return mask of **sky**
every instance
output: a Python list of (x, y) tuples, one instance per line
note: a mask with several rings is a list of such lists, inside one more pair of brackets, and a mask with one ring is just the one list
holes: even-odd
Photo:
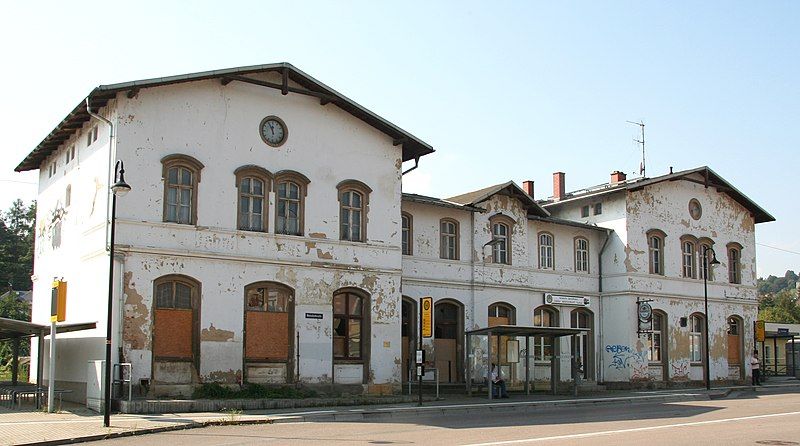
[(418, 169), (404, 177), (404, 191), (445, 198), (501, 182), (535, 180), (538, 199), (551, 195), (552, 172), (565, 171), (568, 191), (606, 182), (614, 169), (637, 175), (642, 153), (635, 141), (640, 128), (625, 121), (645, 122), (647, 176), (708, 165), (775, 217), (777, 221), (756, 226), (758, 276), (783, 275), (787, 269), (800, 270), (799, 208), (797, 184), (800, 108), (800, 2), (696, 2), (408, 1), (272, 2), (150, 1), (124, 2), (6, 2), (0, 22), (0, 47), (2, 51), (0, 129), (7, 140), (0, 152), (0, 208), (7, 209), (16, 197), (30, 202), (36, 195), (37, 173), (14, 173), (19, 162), (97, 85), (247, 65), (288, 62), (432, 145), (438, 152), (422, 158)]

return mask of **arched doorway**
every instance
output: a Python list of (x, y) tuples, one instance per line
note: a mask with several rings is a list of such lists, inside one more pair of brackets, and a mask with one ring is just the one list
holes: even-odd
[[(560, 350), (559, 343), (559, 338), (554, 338), (542, 336), (534, 336), (531, 348), (535, 366), (540, 365), (545, 367), (550, 370), (551, 380), (557, 381), (560, 379), (558, 366), (554, 369), (551, 367), (553, 355), (559, 355)], [(545, 305), (537, 307), (534, 311), (534, 326), (541, 327), (559, 327), (559, 314), (557, 308)], [(536, 371), (537, 376), (540, 376)]]
[(256, 383), (288, 383), (293, 381), (295, 363), (292, 354), (294, 347), (294, 294), (292, 289), (282, 284), (264, 281), (251, 284), (245, 287), (244, 308), (244, 346), (243, 365), (245, 382)]
[(154, 280), (153, 337), (153, 379), (155, 384), (191, 384), (198, 374), (199, 362), (200, 283), (191, 277), (180, 275), (167, 275)]
[(464, 329), (463, 316), (463, 308), (458, 302), (450, 300), (444, 300), (434, 303), (434, 348), (435, 366), (439, 372), (441, 382), (450, 383), (456, 383), (462, 380), (461, 373), (462, 367), (461, 360), (463, 348)]
[(728, 326), (727, 332), (728, 360), (729, 378), (736, 380), (743, 380), (745, 368), (743, 362), (743, 338), (742, 333), (743, 323), (742, 318), (734, 315), (729, 317), (727, 322)]
[(417, 303), (412, 299), (403, 295), (402, 302), (402, 314), (401, 325), (402, 347), (402, 358), (401, 373), (403, 382), (408, 382), (409, 372), (412, 366), (411, 361), (411, 352), (416, 351), (417, 341), (416, 335), (418, 326), (417, 319)]
[[(516, 378), (516, 374), (512, 365), (508, 361), (508, 341), (512, 338), (508, 336), (492, 336), (490, 340), (492, 346), (491, 350), (492, 356), (489, 363), (494, 363), (500, 366), (502, 374), (507, 381), (513, 382)], [(490, 305), (488, 309), (488, 326), (491, 327), (501, 325), (515, 325), (516, 320), (515, 308), (510, 304), (501, 302)]]
[(582, 379), (587, 380), (594, 380), (594, 339), (593, 324), (594, 326), (593, 314), (589, 309), (579, 308), (571, 311), (571, 327), (590, 330), (588, 332), (584, 332), (576, 336), (576, 345), (572, 345), (573, 351), (573, 355), (580, 361), (582, 370)]

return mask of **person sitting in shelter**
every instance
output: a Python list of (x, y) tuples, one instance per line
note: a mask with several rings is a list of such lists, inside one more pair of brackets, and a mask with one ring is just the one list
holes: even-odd
[(507, 394), (505, 380), (502, 378), (500, 368), (496, 364), (492, 362), (491, 365), (491, 376), (493, 397), (498, 398), (509, 398), (509, 395)]

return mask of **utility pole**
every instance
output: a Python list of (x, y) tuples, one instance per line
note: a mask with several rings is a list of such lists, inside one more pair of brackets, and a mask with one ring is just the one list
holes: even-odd
[(640, 166), (640, 172), (639, 172), (642, 177), (646, 176), (645, 151), (645, 124), (640, 120), (639, 122), (627, 121), (625, 122), (635, 125), (639, 126), (641, 131), (641, 140), (633, 138), (635, 142), (641, 145), (642, 153), (642, 160)]

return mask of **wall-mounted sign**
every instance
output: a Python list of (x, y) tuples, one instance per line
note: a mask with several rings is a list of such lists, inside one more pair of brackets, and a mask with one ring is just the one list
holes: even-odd
[(579, 306), (585, 307), (590, 305), (590, 298), (582, 296), (573, 296), (557, 295), (549, 293), (545, 293), (545, 303), (552, 305)]
[(787, 328), (777, 328), (777, 333), (780, 334), (789, 334), (789, 329)]
[(645, 323), (650, 323), (652, 316), (652, 308), (650, 304), (646, 302), (640, 302), (638, 309), (638, 315), (640, 322)]
[(428, 338), (432, 337), (433, 331), (433, 321), (432, 312), (433, 308), (432, 297), (424, 297), (420, 299), (421, 325), (421, 332), (423, 338)]
[(321, 313), (305, 313), (305, 318), (308, 319), (319, 319), (319, 320), (323, 319), (323, 314)]

